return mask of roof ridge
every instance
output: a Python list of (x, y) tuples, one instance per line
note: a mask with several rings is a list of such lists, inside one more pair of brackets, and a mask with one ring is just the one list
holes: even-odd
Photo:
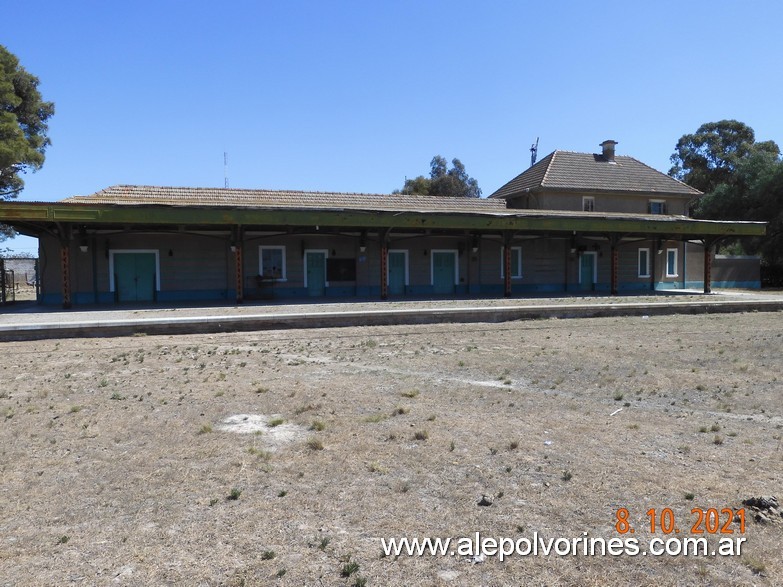
[[(540, 183), (540, 186), (543, 187), (547, 181), (549, 174), (554, 162), (558, 152), (558, 150), (555, 150), (549, 155), (550, 159), (546, 165), (546, 169)], [(546, 156), (542, 161), (546, 160)]]

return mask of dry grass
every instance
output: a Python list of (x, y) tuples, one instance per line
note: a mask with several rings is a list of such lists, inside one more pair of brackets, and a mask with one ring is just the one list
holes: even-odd
[[(3, 585), (305, 585), (521, 585), (773, 585), (783, 583), (780, 549), (783, 524), (748, 524), (743, 558), (554, 557), (491, 559), (475, 566), (457, 557), (381, 558), (380, 537), (531, 536), (534, 531), (545, 537), (616, 537), (615, 511), (626, 506), (642, 540), (647, 509), (670, 507), (688, 532), (692, 507), (738, 507), (746, 496), (781, 495), (783, 406), (781, 396), (783, 315), (775, 314), (525, 321), (498, 325), (446, 325), (7, 343), (0, 346), (5, 385), (0, 397), (0, 575)], [(227, 432), (221, 423), (230, 416), (255, 414), (279, 423), (242, 434)], [(490, 507), (476, 506), (483, 494), (493, 499)]]

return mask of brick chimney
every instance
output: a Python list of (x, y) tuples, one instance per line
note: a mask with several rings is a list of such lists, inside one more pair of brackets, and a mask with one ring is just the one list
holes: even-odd
[(602, 148), (602, 153), (603, 157), (606, 161), (611, 163), (615, 163), (615, 147), (618, 143), (613, 140), (604, 140), (600, 145)]

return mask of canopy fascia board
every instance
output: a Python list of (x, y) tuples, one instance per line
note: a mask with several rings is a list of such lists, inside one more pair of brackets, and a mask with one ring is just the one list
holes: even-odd
[(303, 226), (387, 228), (438, 229), (489, 231), (496, 230), (595, 233), (622, 233), (705, 236), (764, 236), (767, 223), (759, 222), (699, 220), (681, 217), (663, 216), (659, 219), (603, 216), (591, 217), (575, 212), (573, 216), (563, 214), (547, 215), (545, 211), (517, 210), (501, 213), (473, 213), (371, 210), (341, 210), (197, 206), (131, 205), (0, 202), (0, 221), (12, 225), (17, 221), (28, 232), (39, 226), (42, 232), (54, 223), (67, 223), (113, 225), (156, 224), (214, 226), (240, 225), (273, 226)]

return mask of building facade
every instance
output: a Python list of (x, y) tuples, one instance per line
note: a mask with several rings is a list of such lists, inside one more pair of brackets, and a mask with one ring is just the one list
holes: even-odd
[(706, 221), (688, 218), (688, 206), (701, 193), (631, 158), (614, 156), (615, 142), (606, 141), (599, 155), (555, 151), (484, 199), (464, 199), (418, 196), (136, 186), (113, 186), (89, 196), (77, 196), (53, 203), (0, 202), (0, 220), (38, 239), (41, 303), (62, 305), (207, 301), (242, 302), (249, 299), (456, 297), (469, 295), (506, 296), (563, 292), (620, 292), (699, 287), (710, 290), (714, 246), (721, 238), (764, 234), (764, 223)]

